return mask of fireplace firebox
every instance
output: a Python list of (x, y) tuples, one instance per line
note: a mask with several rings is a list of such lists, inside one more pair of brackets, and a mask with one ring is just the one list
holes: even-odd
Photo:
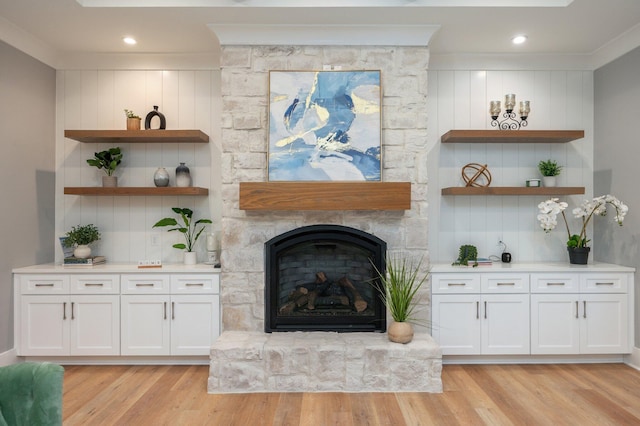
[(353, 228), (337, 225), (313, 225), (295, 229), (275, 237), (265, 243), (265, 332), (293, 331), (386, 332), (386, 310), (376, 287), (378, 271), (386, 271), (385, 259), (386, 243), (375, 236)]

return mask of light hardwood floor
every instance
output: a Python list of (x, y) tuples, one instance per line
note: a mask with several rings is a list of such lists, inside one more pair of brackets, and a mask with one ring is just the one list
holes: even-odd
[(212, 395), (206, 393), (208, 366), (66, 366), (64, 385), (64, 425), (235, 425), (242, 426), (265, 425), (393, 425), (636, 425), (640, 425), (640, 372), (622, 364), (567, 364), (560, 365), (446, 365), (443, 370), (444, 393), (440, 394), (416, 393), (279, 393)]

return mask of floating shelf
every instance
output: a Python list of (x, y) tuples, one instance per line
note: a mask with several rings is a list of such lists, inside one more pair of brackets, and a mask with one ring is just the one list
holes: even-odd
[(584, 130), (451, 130), (440, 137), (442, 143), (567, 143), (579, 139), (584, 138)]
[(577, 195), (585, 193), (585, 187), (448, 187), (446, 188), (442, 188), (441, 193), (443, 195), (531, 195), (535, 196), (566, 195)]
[(71, 195), (85, 195), (108, 196), (155, 196), (188, 195), (208, 195), (208, 189), (197, 187), (64, 187), (64, 194)]
[(373, 211), (396, 210), (407, 210), (411, 208), (411, 182), (240, 182), (239, 209), (244, 210), (278, 211), (329, 210), (368, 210)]
[(64, 137), (85, 143), (209, 143), (209, 136), (200, 130), (162, 130), (154, 129), (152, 130), (65, 130)]

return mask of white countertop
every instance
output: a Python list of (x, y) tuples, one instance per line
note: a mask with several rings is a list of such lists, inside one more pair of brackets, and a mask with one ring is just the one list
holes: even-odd
[(61, 264), (42, 264), (12, 269), (12, 273), (79, 273), (83, 274), (106, 273), (141, 273), (145, 274), (164, 273), (220, 273), (221, 269), (202, 263), (194, 265), (185, 265), (180, 263), (172, 264), (164, 264), (160, 267), (152, 268), (139, 268), (137, 263), (107, 263), (94, 266), (65, 266)]
[(518, 272), (635, 272), (635, 268), (612, 264), (604, 263), (596, 263), (584, 265), (576, 265), (565, 262), (516, 263), (507, 263), (495, 262), (490, 266), (479, 266), (475, 267), (467, 266), (453, 266), (450, 264), (435, 264), (431, 265), (431, 273), (484, 273), (489, 272), (493, 273)]

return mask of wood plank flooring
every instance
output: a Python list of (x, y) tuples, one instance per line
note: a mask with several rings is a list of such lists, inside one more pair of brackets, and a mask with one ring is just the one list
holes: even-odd
[(339, 426), (382, 425), (397, 426), (412, 425), (640, 425), (640, 372), (622, 364), (562, 364), (558, 365), (448, 365), (443, 368), (444, 393), (440, 394), (416, 393), (278, 393), (211, 395), (206, 393), (208, 366), (65, 366), (64, 393), (64, 425), (236, 425), (240, 426), (269, 425)]

